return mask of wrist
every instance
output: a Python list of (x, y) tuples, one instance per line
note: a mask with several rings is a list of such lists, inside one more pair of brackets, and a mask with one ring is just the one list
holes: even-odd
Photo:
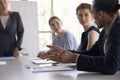
[(78, 53), (75, 59), (76, 64), (78, 60), (78, 57), (81, 55), (79, 54)]
[[(68, 58), (65, 58), (69, 60), (67, 61), (71, 63), (72, 62), (76, 62), (77, 54), (73, 53), (69, 51), (65, 51), (65, 53), (67, 53)], [(68, 57), (68, 55), (69, 55), (69, 56)]]

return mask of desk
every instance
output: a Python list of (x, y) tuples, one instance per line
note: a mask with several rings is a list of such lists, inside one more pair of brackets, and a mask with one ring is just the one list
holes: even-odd
[(31, 62), (27, 59), (24, 57), (20, 57), (20, 58), (5, 60), (6, 62), (7, 60), (7, 65), (0, 65), (0, 80), (119, 80), (120, 78), (120, 71), (119, 71), (114, 75), (103, 75), (98, 73), (94, 73), (93, 71), (93, 73), (89, 72), (78, 71), (74, 70), (76, 71), (65, 71), (51, 72), (47, 72), (33, 73), (29, 70), (31, 69), (26, 69), (25, 66), (27, 65), (31, 65)]

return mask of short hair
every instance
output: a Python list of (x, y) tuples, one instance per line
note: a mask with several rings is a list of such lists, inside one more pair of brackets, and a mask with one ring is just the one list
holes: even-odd
[(94, 0), (93, 3), (93, 8), (98, 11), (100, 10), (104, 11), (109, 14), (112, 14), (117, 13), (120, 7), (119, 1), (117, 0)]
[(92, 5), (87, 3), (83, 3), (79, 5), (76, 9), (76, 14), (78, 14), (78, 11), (81, 9), (88, 9), (92, 14), (91, 6)]
[(48, 22), (49, 22), (49, 26), (50, 25), (50, 21), (54, 19), (57, 19), (62, 22), (60, 18), (56, 16), (52, 16), (52, 18), (51, 16)]

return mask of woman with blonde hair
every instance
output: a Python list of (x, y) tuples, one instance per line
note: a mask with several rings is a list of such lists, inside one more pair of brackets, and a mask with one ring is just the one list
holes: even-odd
[(21, 50), (21, 45), (23, 36), (24, 30), (21, 18), (18, 12), (9, 11), (8, 8), (8, 0), (0, 0), (0, 57), (6, 57), (13, 56), (18, 57), (19, 55), (19, 50)]

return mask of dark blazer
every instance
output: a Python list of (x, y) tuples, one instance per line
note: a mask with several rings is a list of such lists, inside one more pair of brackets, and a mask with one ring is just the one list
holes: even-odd
[[(102, 31), (100, 35), (99, 39), (92, 48), (88, 51), (83, 52), (79, 52), (80, 55), (79, 56), (77, 62), (77, 69), (80, 70), (95, 72), (98, 72), (106, 74), (113, 74), (117, 72), (120, 67), (120, 17), (118, 16), (114, 22), (108, 36), (107, 37), (107, 52), (105, 55), (103, 50), (104, 43), (106, 36), (105, 38), (105, 33), (104, 28)], [(85, 54), (87, 55), (84, 55)]]
[(18, 12), (10, 12), (9, 18), (7, 24), (6, 29), (4, 29), (2, 24), (0, 19), (0, 55), (2, 56), (5, 51), (11, 51), (15, 48), (19, 48), (20, 50), (20, 44), (21, 46), (23, 36), (24, 30), (21, 18)]

